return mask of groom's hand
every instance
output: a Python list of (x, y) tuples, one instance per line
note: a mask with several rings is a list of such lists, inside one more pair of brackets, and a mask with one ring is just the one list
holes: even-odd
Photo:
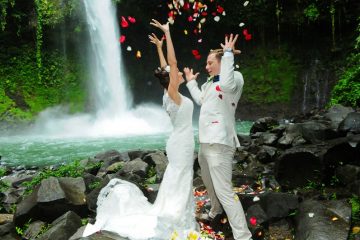
[(196, 80), (196, 79), (199, 74), (199, 73), (198, 71), (195, 75), (193, 72), (193, 69), (191, 69), (187, 67), (186, 66), (183, 70), (185, 74), (186, 81), (188, 82), (192, 80)]

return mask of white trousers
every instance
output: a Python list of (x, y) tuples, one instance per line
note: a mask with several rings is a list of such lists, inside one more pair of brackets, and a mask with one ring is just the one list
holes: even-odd
[(232, 181), (232, 163), (235, 151), (235, 148), (221, 144), (200, 144), (199, 154), (198, 158), (201, 169), (201, 175), (209, 195), (211, 203), (211, 209), (209, 214), (212, 218), (217, 214), (221, 214), (224, 208), (227, 215), (233, 234), (235, 240), (248, 240), (251, 238), (251, 234), (248, 228), (244, 212), (240, 201), (237, 195), (233, 192)]

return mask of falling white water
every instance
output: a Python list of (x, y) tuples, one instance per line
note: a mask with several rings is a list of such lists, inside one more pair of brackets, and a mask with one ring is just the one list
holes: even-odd
[[(55, 138), (68, 138), (89, 137), (94, 138), (155, 134), (169, 131), (171, 127), (170, 121), (164, 110), (157, 105), (151, 104), (142, 105), (132, 109), (132, 97), (124, 72), (121, 59), (121, 49), (118, 40), (120, 34), (116, 17), (115, 5), (112, 0), (84, 0), (86, 15), (86, 19), (89, 25), (89, 29), (91, 40), (91, 52), (90, 54), (91, 64), (89, 68), (92, 77), (91, 86), (95, 108), (93, 114), (83, 113), (69, 115), (66, 106), (59, 106), (47, 109), (41, 113), (31, 129), (27, 133), (34, 137), (41, 136)], [(163, 97), (159, 95), (159, 100)]]
[(129, 92), (127, 81), (125, 80), (123, 66), (121, 59), (121, 49), (118, 40), (119, 36), (120, 36), (114, 3), (110, 0), (95, 1), (93, 0), (84, 0), (87, 21), (89, 26), (93, 56), (93, 65), (90, 69), (92, 77), (96, 111), (99, 114), (104, 114), (105, 116), (118, 115), (128, 111), (132, 102), (131, 95)]

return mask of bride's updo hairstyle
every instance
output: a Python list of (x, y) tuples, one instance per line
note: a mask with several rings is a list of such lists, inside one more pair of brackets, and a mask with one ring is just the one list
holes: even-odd
[(166, 68), (159, 68), (155, 69), (154, 74), (154, 76), (158, 78), (161, 85), (166, 89), (168, 89), (169, 84), (170, 80), (168, 69), (168, 67), (164, 67)]

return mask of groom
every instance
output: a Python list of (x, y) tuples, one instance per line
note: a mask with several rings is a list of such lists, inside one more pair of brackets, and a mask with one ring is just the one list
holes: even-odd
[(187, 82), (187, 86), (194, 101), (201, 106), (199, 121), (199, 136), (200, 148), (198, 157), (203, 181), (208, 191), (212, 207), (209, 213), (209, 218), (214, 218), (217, 214), (221, 214), (224, 209), (228, 217), (235, 240), (247, 240), (251, 238), (251, 234), (248, 228), (242, 206), (238, 197), (232, 190), (232, 164), (233, 158), (236, 148), (240, 146), (235, 127), (235, 111), (242, 92), (244, 81), (241, 73), (234, 70), (234, 53), (241, 53), (234, 46), (238, 37), (231, 34), (229, 38), (225, 36), (225, 44), (221, 44), (222, 49), (211, 51), (207, 58), (206, 70), (210, 76), (207, 82), (202, 85), (200, 90), (196, 81), (196, 79), (199, 73), (194, 74), (192, 69), (186, 68), (184, 70)]

